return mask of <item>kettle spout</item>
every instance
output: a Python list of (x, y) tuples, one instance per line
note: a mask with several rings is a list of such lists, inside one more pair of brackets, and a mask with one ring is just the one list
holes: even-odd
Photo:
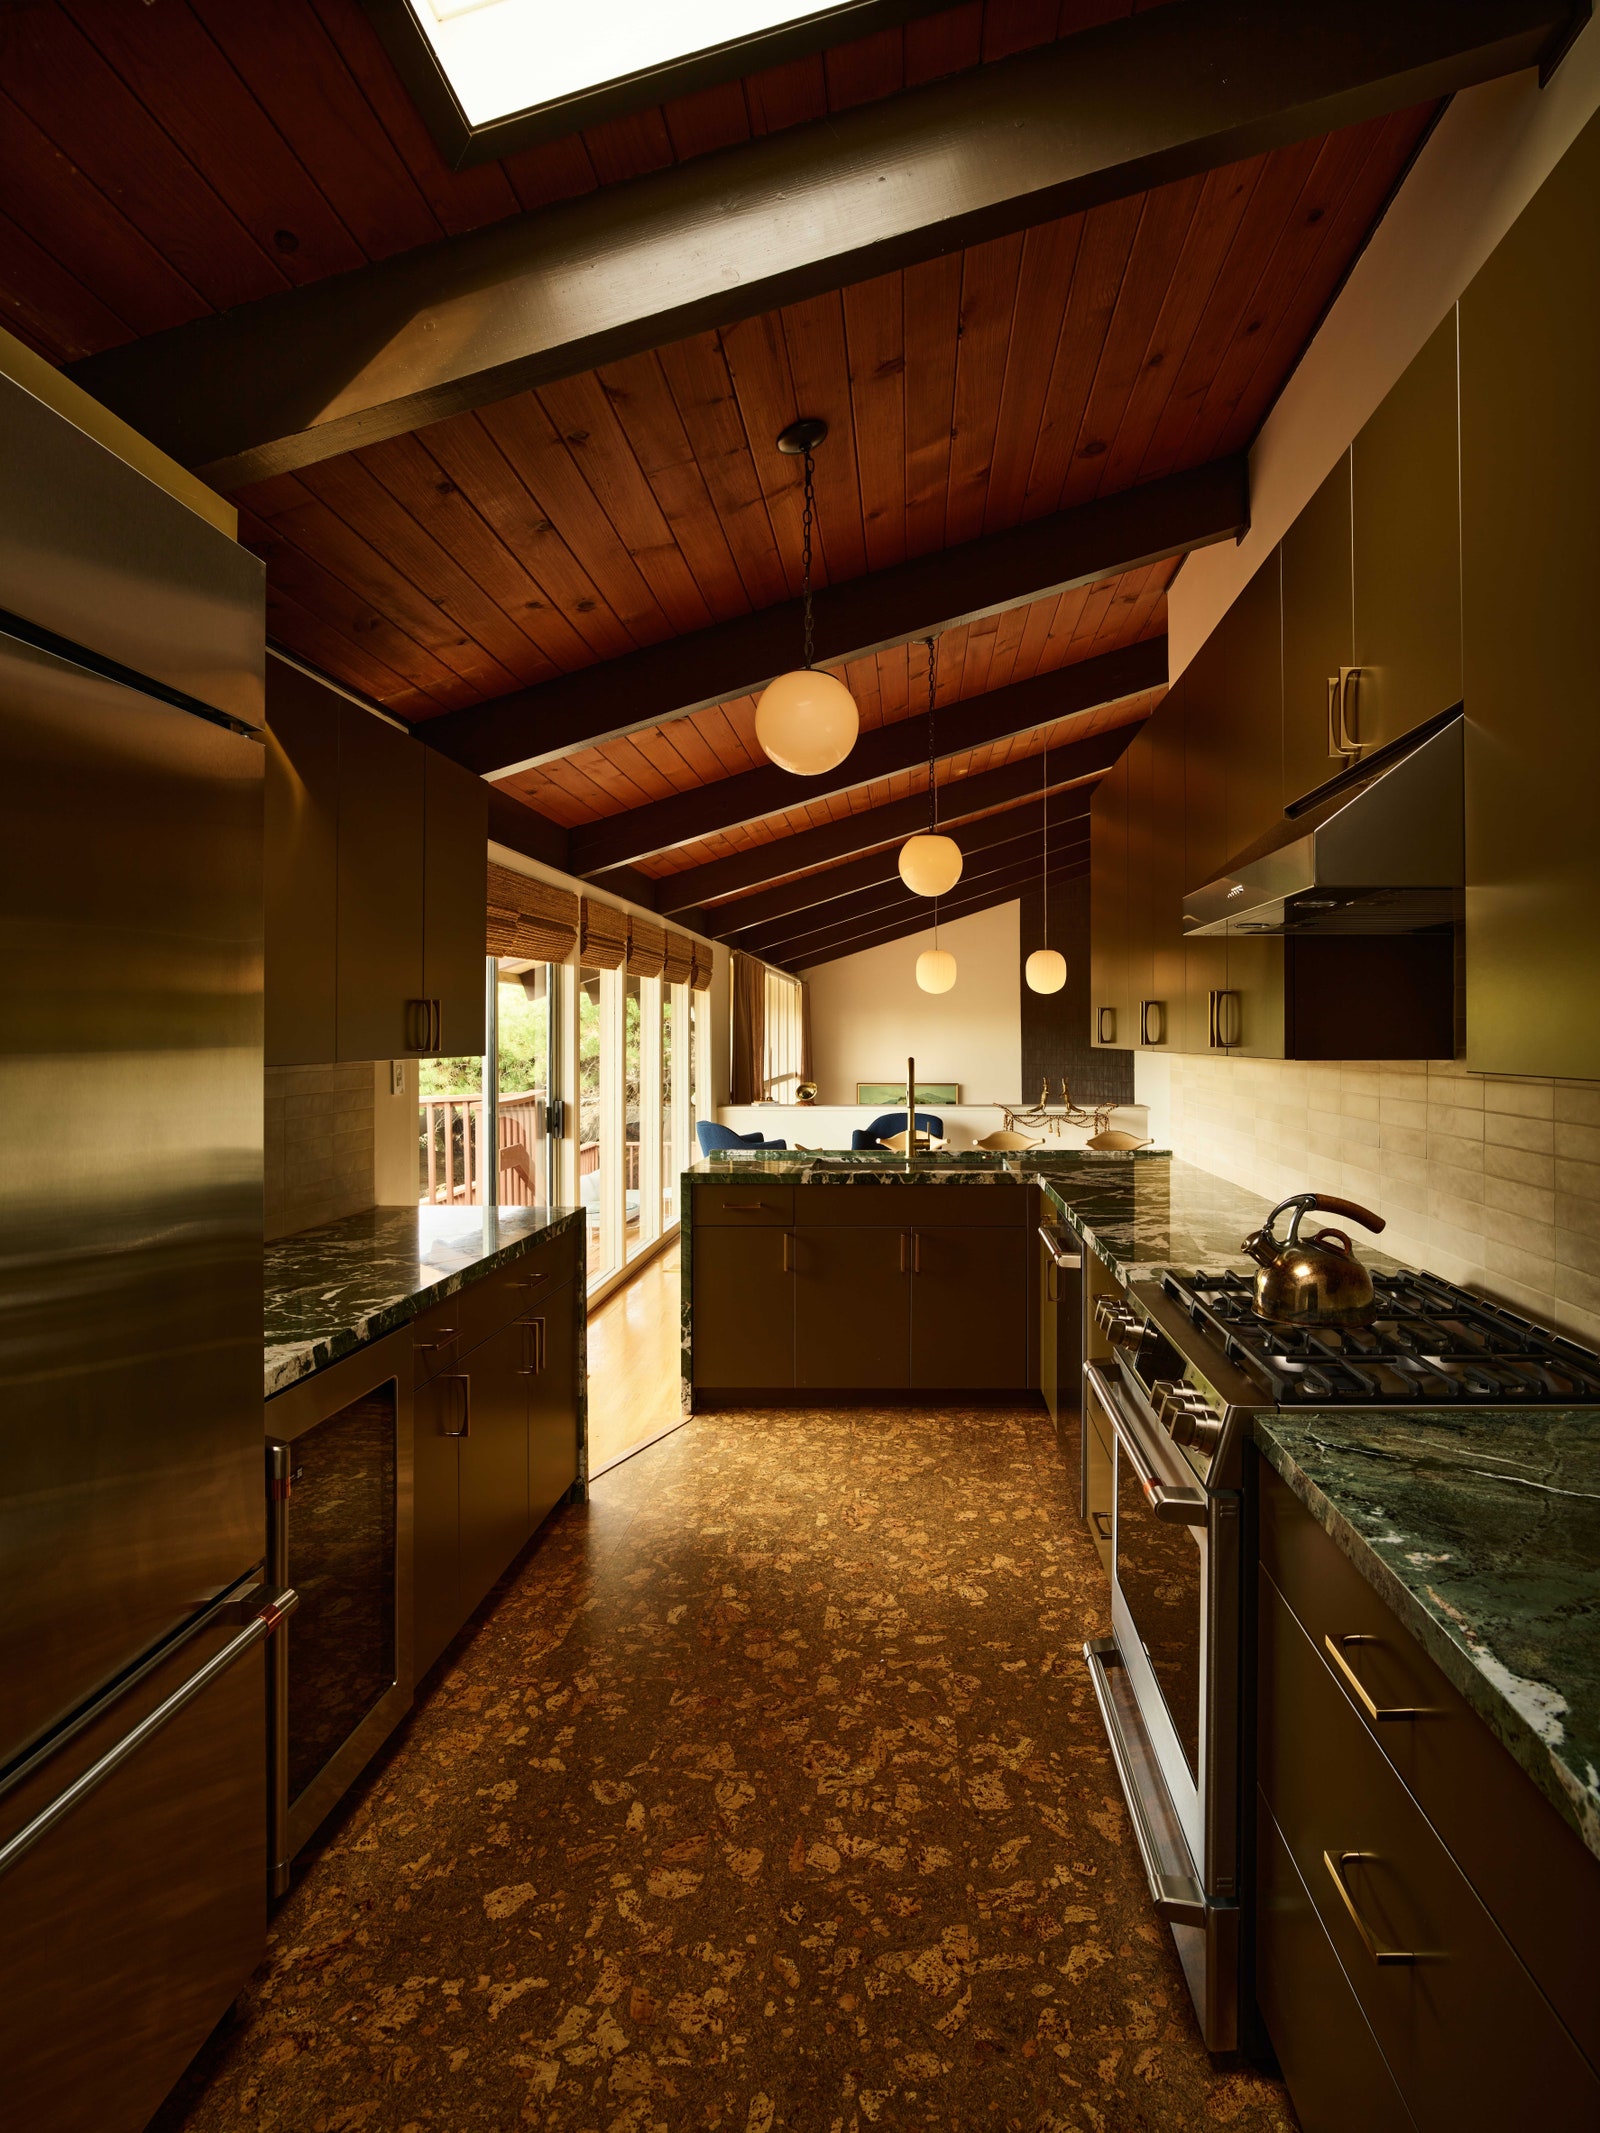
[(1240, 1249), (1259, 1264), (1269, 1266), (1273, 1264), (1281, 1248), (1280, 1241), (1274, 1237), (1270, 1222), (1262, 1228), (1252, 1233), (1241, 1241)]

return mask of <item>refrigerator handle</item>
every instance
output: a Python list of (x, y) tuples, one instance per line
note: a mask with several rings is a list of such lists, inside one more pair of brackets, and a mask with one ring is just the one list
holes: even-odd
[(16, 1866), (37, 1844), (247, 1652), (270, 1635), (298, 1604), (299, 1596), (292, 1588), (278, 1591), (221, 1649), (5, 1842), (0, 1848), (0, 1877)]

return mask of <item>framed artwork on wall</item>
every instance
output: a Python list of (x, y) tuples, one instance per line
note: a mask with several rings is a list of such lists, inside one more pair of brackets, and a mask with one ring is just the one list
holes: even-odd
[[(861, 1082), (856, 1085), (856, 1101), (858, 1105), (880, 1107), (901, 1104), (905, 1099), (905, 1081), (903, 1077), (895, 1082)], [(928, 1082), (917, 1082), (915, 1102), (919, 1105), (933, 1103), (955, 1106), (961, 1103), (960, 1085)]]

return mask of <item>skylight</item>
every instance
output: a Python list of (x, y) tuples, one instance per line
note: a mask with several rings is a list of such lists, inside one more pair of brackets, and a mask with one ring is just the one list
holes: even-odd
[(470, 127), (486, 126), (516, 113), (537, 109), (772, 30), (841, 12), (837, 0), (826, 6), (797, 5), (795, 0), (410, 0), (410, 5)]

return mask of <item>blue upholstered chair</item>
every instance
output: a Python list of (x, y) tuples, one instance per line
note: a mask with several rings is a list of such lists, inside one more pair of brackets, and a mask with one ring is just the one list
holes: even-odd
[[(852, 1151), (876, 1149), (883, 1140), (906, 1129), (907, 1115), (902, 1111), (879, 1115), (865, 1129), (854, 1129), (852, 1136)], [(944, 1138), (943, 1120), (933, 1114), (917, 1113), (915, 1123), (917, 1131), (937, 1139)]]
[(785, 1150), (788, 1144), (783, 1139), (766, 1139), (759, 1131), (748, 1134), (740, 1134), (719, 1122), (709, 1121), (697, 1121), (696, 1130), (702, 1156), (744, 1148), (762, 1148)]

